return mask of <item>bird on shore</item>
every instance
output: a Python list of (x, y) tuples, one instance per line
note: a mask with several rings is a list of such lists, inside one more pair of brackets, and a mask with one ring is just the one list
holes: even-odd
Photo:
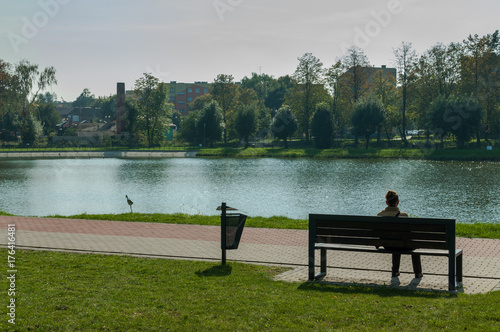
[(133, 213), (132, 209), (133, 201), (127, 196), (129, 195), (124, 196), (126, 197), (128, 205), (130, 206), (131, 212), (132, 213)]

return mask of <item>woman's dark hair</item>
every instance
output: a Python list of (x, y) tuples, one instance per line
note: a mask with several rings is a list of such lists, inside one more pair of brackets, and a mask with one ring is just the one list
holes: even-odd
[(399, 200), (399, 198), (397, 192), (390, 190), (389, 190), (385, 196), (387, 203), (391, 206), (396, 206), (396, 205)]

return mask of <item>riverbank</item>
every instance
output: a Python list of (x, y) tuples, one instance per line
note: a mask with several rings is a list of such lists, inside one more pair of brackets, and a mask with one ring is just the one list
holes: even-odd
[(18, 151), (0, 152), (0, 159), (55, 159), (59, 158), (63, 159), (76, 158), (123, 158), (136, 159), (171, 158), (196, 157), (196, 151), (162, 151), (154, 150), (146, 151), (114, 150), (92, 151), (88, 150), (62, 151), (45, 151)]
[(347, 159), (414, 159), (437, 160), (445, 161), (449, 160), (468, 161), (500, 161), (500, 149), (491, 150), (481, 149), (423, 149), (413, 148), (405, 149), (373, 148), (365, 149), (361, 148), (355, 149), (325, 149), (303, 148), (292, 148), (288, 149), (280, 148), (216, 148), (214, 149), (200, 149), (196, 155), (198, 157), (224, 157), (247, 158), (263, 157), (282, 158), (305, 158), (336, 159), (340, 158)]
[(410, 148), (406, 149), (390, 148), (371, 148), (367, 149), (361, 148), (356, 149), (352, 148), (340, 149), (290, 148), (289, 149), (279, 148), (206, 148), (196, 151), (192, 150), (186, 151), (158, 150), (73, 150), (22, 150), (0, 151), (0, 159), (18, 159), (95, 158), (120, 158), (139, 159), (199, 157), (216, 158), (301, 158), (328, 159), (413, 159), (447, 161), (500, 161), (500, 149), (489, 150), (483, 149), (426, 149)]

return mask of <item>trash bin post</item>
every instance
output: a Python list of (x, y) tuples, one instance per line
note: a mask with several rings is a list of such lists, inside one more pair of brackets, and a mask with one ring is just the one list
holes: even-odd
[(221, 239), (222, 259), (222, 265), (226, 265), (226, 204), (224, 201), (221, 208), (222, 212), (221, 217)]

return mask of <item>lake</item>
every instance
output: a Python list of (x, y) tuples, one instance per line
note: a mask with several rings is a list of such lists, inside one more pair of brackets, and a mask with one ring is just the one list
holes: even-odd
[(366, 160), (348, 159), (330, 160), (261, 158), (257, 159), (212, 159), (190, 158), (142, 159), (53, 159), (0, 161), (0, 210), (18, 215), (35, 216), (111, 213), (130, 213), (125, 194), (134, 201), (133, 212), (154, 213), (180, 213), (211, 215), (217, 215), (216, 207), (224, 202), (252, 216), (270, 216), (277, 215), (306, 220), (309, 213), (374, 215), (385, 207), (384, 195), (388, 189), (396, 190), (400, 196), (400, 208), (412, 216), (454, 218), (459, 222), (500, 222), (500, 162), (447, 162), (415, 160)]

